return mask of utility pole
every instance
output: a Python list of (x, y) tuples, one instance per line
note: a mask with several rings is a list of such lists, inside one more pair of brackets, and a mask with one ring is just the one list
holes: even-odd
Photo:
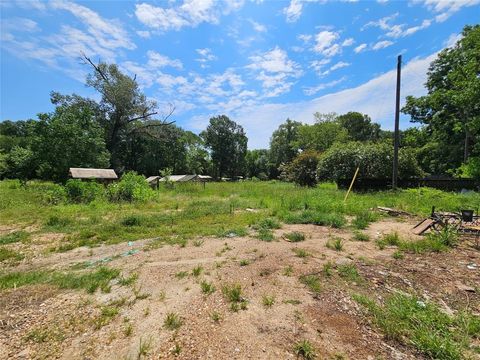
[(399, 135), (399, 123), (400, 101), (400, 95), (401, 73), (401, 69), (402, 55), (399, 55), (397, 59), (397, 73), (396, 96), (395, 120), (394, 137), (394, 151), (393, 168), (392, 185), (392, 189), (395, 190), (397, 189), (398, 181), (398, 160), (399, 144), (400, 140)]

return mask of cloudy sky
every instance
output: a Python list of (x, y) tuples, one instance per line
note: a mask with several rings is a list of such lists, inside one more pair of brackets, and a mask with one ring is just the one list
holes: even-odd
[[(174, 118), (179, 126), (197, 132), (204, 129), (212, 115), (226, 114), (245, 127), (249, 139), (249, 148), (266, 147), (273, 130), (288, 117), (306, 123), (313, 122), (313, 113), (359, 111), (367, 113), (385, 129), (392, 129), (393, 118), (396, 58), (403, 54), (402, 96), (423, 94), (426, 70), (439, 50), (456, 42), (464, 25), (477, 23), (480, 18), (480, 0), (342, 1), (313, 0), (261, 1), (166, 0), (149, 2), (137, 1), (40, 1), (28, 0), (12, 1), (0, 0), (1, 22), (1, 99), (0, 120), (35, 118), (37, 113), (52, 111), (48, 96), (52, 90), (92, 97), (98, 96), (84, 85), (85, 76), (90, 69), (79, 61), (82, 52), (96, 60), (116, 63), (126, 72), (136, 76), (147, 96), (157, 101), (161, 110), (167, 111), (169, 102), (176, 107)], [(402, 117), (402, 127), (409, 126), (408, 118)]]

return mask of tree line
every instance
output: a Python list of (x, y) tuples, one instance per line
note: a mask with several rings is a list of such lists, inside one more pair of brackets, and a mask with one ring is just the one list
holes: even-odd
[[(38, 114), (37, 120), (13, 121), (6, 120), (0, 123), (0, 178), (18, 178), (24, 180), (36, 178), (61, 182), (67, 181), (69, 167), (113, 168), (120, 173), (132, 170), (148, 176), (167, 171), (176, 174), (207, 174), (215, 177), (273, 179), (279, 178), (305, 185), (312, 185), (318, 180), (333, 180), (351, 177), (356, 167), (360, 165), (360, 177), (389, 178), (391, 174), (393, 133), (383, 130), (366, 114), (351, 112), (340, 114), (315, 112), (313, 124), (305, 124), (288, 119), (273, 132), (268, 149), (248, 150), (246, 134), (242, 126), (223, 115), (212, 117), (206, 129), (198, 135), (180, 128), (173, 121), (173, 106), (163, 115), (158, 112), (158, 105), (142, 92), (135, 78), (124, 74), (115, 64), (95, 63), (84, 55), (83, 60), (92, 70), (85, 82), (100, 94), (99, 102), (76, 95), (65, 95), (55, 92), (51, 92), (51, 100), (55, 108), (52, 112)], [(440, 52), (430, 66), (427, 76), (427, 94), (418, 98), (409, 96), (402, 111), (419, 125), (401, 132), (400, 176), (405, 178), (428, 175), (443, 175), (480, 178), (480, 25), (465, 27), (461, 38), (455, 45)]]

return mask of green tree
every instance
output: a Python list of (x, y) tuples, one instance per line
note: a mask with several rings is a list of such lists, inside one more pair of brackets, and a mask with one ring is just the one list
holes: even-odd
[(20, 179), (24, 184), (28, 179), (32, 178), (35, 171), (35, 159), (33, 151), (31, 149), (18, 146), (14, 146), (11, 150), (5, 157), (3, 166), (4, 176), (8, 178), (15, 178)]
[(368, 115), (357, 112), (349, 112), (345, 114), (338, 116), (337, 119), (338, 123), (346, 130), (350, 139), (354, 141), (375, 141), (379, 139), (380, 133), (380, 125), (376, 123), (372, 123), (371, 119)]
[(301, 153), (291, 162), (282, 166), (282, 171), (281, 178), (295, 183), (301, 186), (305, 186), (312, 187), (317, 184), (317, 166), (319, 161), (320, 155), (318, 152), (310, 150)]
[(268, 150), (264, 149), (258, 149), (254, 150), (248, 150), (246, 156), (246, 175), (250, 178), (255, 177), (259, 179), (264, 180), (268, 179), (271, 170), (269, 162), (269, 154)]
[(298, 153), (298, 136), (299, 128), (303, 125), (299, 122), (288, 119), (282, 124), (273, 133), (270, 140), (270, 161), (274, 170), (270, 176), (274, 178), (278, 176), (280, 172), (278, 170), (281, 164), (287, 163), (293, 160)]
[(325, 121), (321, 122), (318, 122), (312, 125), (302, 125), (298, 130), (298, 138), (297, 143), (299, 148), (303, 150), (312, 150), (320, 152), (324, 151), (331, 147), (336, 142), (344, 142), (348, 140), (347, 132), (337, 121)]
[(219, 177), (227, 176), (232, 178), (244, 174), (245, 162), (245, 158), (247, 150), (247, 137), (244, 132), (243, 127), (231, 120), (225, 115), (216, 116), (211, 118), (206, 130), (201, 133), (201, 137), (205, 140), (205, 146), (211, 150), (211, 154), (214, 176)]
[(408, 95), (406, 104), (402, 111), (411, 116), (412, 121), (424, 124), (431, 136), (431, 141), (436, 144), (434, 151), (434, 157), (441, 160), (433, 163), (430, 172), (435, 173), (446, 173), (466, 162), (469, 155), (480, 155), (480, 25), (465, 26), (462, 33), (462, 37), (453, 47), (445, 49), (439, 53), (438, 57), (430, 64), (426, 86), (429, 94), (416, 98)]
[(58, 181), (65, 181), (68, 177), (68, 168), (73, 167), (108, 167), (110, 155), (106, 149), (102, 129), (95, 116), (96, 109), (91, 100), (85, 99), (78, 96), (69, 96), (63, 97), (54, 93), (52, 101), (58, 105), (53, 113), (45, 114), (39, 114), (40, 121), (36, 123), (35, 134), (32, 144), (32, 151), (34, 152), (37, 164), (36, 173), (40, 178)]

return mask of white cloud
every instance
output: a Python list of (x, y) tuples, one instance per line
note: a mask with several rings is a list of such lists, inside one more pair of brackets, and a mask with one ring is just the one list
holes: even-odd
[(435, 18), (436, 22), (443, 22), (455, 13), (462, 9), (460, 8), (474, 6), (480, 4), (480, 0), (415, 0), (414, 3), (421, 3), (425, 6), (430, 10), (438, 14)]
[(353, 38), (349, 38), (345, 40), (344, 40), (342, 44), (342, 46), (347, 47), (352, 45), (356, 42), (355, 41)]
[(221, 16), (237, 10), (243, 5), (243, 1), (225, 1), (203, 0), (184, 0), (181, 5), (167, 8), (159, 7), (146, 3), (136, 4), (135, 15), (140, 22), (149, 27), (162, 31), (175, 30), (179, 30), (184, 27), (195, 27), (202, 23), (210, 23), (217, 24)]
[(367, 48), (367, 44), (363, 43), (358, 46), (354, 48), (354, 52), (357, 53), (359, 53), (363, 51)]
[(291, 0), (289, 6), (283, 9), (283, 11), (286, 16), (286, 21), (289, 22), (296, 22), (299, 18), (301, 16), (303, 5), (301, 1), (302, 0)]
[(334, 56), (339, 53), (341, 49), (340, 45), (336, 44), (335, 41), (339, 38), (339, 34), (335, 32), (331, 31), (326, 31), (326, 30), (318, 33), (315, 37), (315, 44), (313, 50), (318, 53), (320, 53), (328, 57)]
[(364, 25), (361, 30), (363, 30), (369, 27), (377, 27), (385, 31), (385, 35), (389, 37), (396, 38), (404, 37), (409, 36), (421, 30), (428, 28), (432, 24), (432, 20), (428, 19), (423, 20), (421, 24), (413, 26), (408, 27), (407, 24), (392, 24), (392, 22), (397, 16), (398, 18), (399, 13), (396, 13), (389, 16), (382, 18), (377, 21), (371, 21)]
[[(228, 114), (245, 128), (249, 137), (249, 148), (264, 148), (268, 146), (268, 140), (275, 129), (288, 118), (307, 123), (313, 123), (313, 113), (317, 111), (325, 113), (330, 112), (345, 113), (349, 111), (357, 111), (371, 115), (373, 121), (379, 122), (383, 128), (392, 129), (394, 116), (396, 71), (392, 70), (356, 87), (339, 91), (306, 101), (286, 103), (274, 103), (262, 104), (246, 107), (241, 107), (236, 111)], [(426, 73), (430, 64), (436, 58), (436, 53), (424, 58), (416, 58), (405, 65), (402, 71), (402, 105), (406, 95), (422, 96), (426, 91), (423, 85), (426, 79)], [(407, 120), (403, 119), (401, 123), (405, 124)], [(256, 119), (262, 119), (261, 123)]]
[(373, 50), (377, 50), (385, 48), (390, 46), (394, 44), (393, 43), (392, 41), (384, 40), (385, 41), (380, 41), (374, 44), (372, 47)]
[(330, 87), (336, 86), (337, 85), (345, 80), (346, 80), (346, 76), (341, 78), (327, 83), (323, 83), (313, 87), (308, 87), (304, 88), (304, 94), (308, 96), (314, 95), (320, 91)]
[(267, 27), (264, 25), (254, 21), (255, 20), (249, 20), (252, 25), (253, 29), (258, 32), (265, 32), (267, 31)]
[(150, 38), (151, 36), (151, 35), (150, 31), (136, 31), (137, 35), (143, 38)]
[(346, 67), (350, 66), (352, 64), (345, 62), (341, 61), (337, 63), (330, 68), (331, 72), (332, 71)]
[(23, 18), (15, 17), (16, 18), (2, 19), (1, 25), (2, 35), (8, 33), (12, 31), (25, 32), (36, 32), (40, 30), (38, 26), (37, 22), (27, 18)]
[(211, 49), (207, 48), (204, 48), (200, 49), (196, 49), (196, 52), (201, 56), (195, 60), (201, 63), (200, 67), (204, 68), (208, 67), (207, 63), (215, 60), (218, 58), (212, 53)]
[(147, 51), (148, 62), (148, 66), (154, 69), (158, 68), (162, 68), (168, 66), (181, 70), (183, 67), (183, 65), (181, 61), (177, 59), (171, 59), (168, 57), (160, 54), (152, 50)]

